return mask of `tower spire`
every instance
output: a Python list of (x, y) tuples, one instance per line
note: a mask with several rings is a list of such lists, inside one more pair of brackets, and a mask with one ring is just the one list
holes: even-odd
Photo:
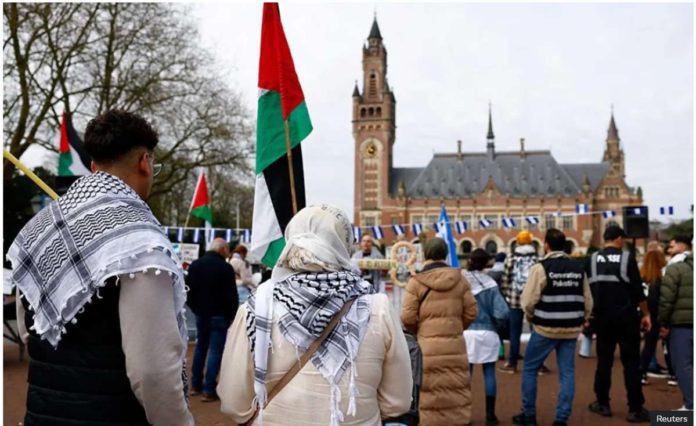
[(382, 40), (382, 38), (380, 30), (377, 21), (376, 14), (376, 10), (375, 8), (373, 23), (367, 40), (372, 39)]
[(488, 127), (487, 142), (486, 149), (487, 157), (491, 162), (495, 156), (494, 139), (495, 139), (493, 131), (492, 120), (492, 107), (489, 101), (489, 120)]
[(489, 141), (494, 140), (494, 136), (492, 122), (492, 107), (490, 101), (489, 103), (489, 116), (488, 131), (487, 138)]
[(613, 105), (612, 103), (611, 112), (611, 117), (609, 126), (608, 131), (607, 140), (614, 140), (619, 141), (618, 130), (615, 123), (615, 122), (613, 110)]

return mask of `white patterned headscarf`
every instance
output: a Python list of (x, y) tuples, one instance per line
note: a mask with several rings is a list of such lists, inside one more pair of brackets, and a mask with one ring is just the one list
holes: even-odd
[(372, 285), (362, 280), (359, 271), (354, 270), (350, 260), (349, 249), (352, 238), (351, 224), (346, 214), (337, 208), (325, 204), (304, 208), (290, 221), (285, 232), (286, 245), (279, 258), (270, 280), (260, 285), (257, 293), (247, 301), (247, 331), (253, 353), (255, 366), (255, 388), (258, 405), (260, 409), (259, 422), (262, 422), (263, 408), (267, 399), (266, 376), (273, 321), (277, 323), (284, 338), (294, 345), (298, 353), (306, 351), (348, 300), (357, 299), (348, 312), (311, 358), (312, 363), (331, 386), (330, 425), (336, 426), (345, 418), (340, 408), (341, 393), (338, 385), (344, 373), (350, 370), (348, 415), (355, 415), (355, 399), (357, 395), (355, 359), (369, 320), (370, 306), (365, 296), (374, 292)]

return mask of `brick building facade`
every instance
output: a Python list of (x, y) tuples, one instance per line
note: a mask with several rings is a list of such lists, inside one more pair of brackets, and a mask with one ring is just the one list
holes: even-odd
[[(601, 231), (606, 221), (601, 214), (576, 215), (576, 204), (588, 204), (592, 212), (615, 211), (617, 216), (611, 219), (621, 223), (621, 206), (642, 204), (642, 191), (628, 186), (625, 179), (625, 160), (613, 114), (610, 119), (603, 158), (597, 163), (559, 164), (549, 150), (527, 150), (522, 138), (519, 150), (496, 152), (492, 118), (490, 112), (484, 152), (464, 152), (460, 141), (456, 152), (435, 154), (427, 165), (421, 168), (400, 168), (393, 165), (393, 150), (396, 145), (396, 99), (387, 79), (387, 54), (376, 18), (363, 49), (363, 73), (362, 92), (356, 82), (352, 97), (353, 109), (352, 126), (355, 148), (354, 222), (356, 226), (384, 225), (384, 245), (390, 246), (396, 238), (390, 225), (421, 223), (432, 235), (432, 224), (437, 222), (441, 204), (445, 203), (451, 221), (462, 220), (469, 224), (469, 230), (455, 236), (461, 254), (465, 254), (474, 248), (481, 247), (493, 252), (511, 250), (516, 234), (522, 229), (531, 230), (537, 245), (542, 243), (544, 230), (550, 227), (557, 227), (566, 233), (573, 250), (585, 251), (589, 246), (601, 246)], [(502, 218), (516, 218), (516, 228), (506, 229), (501, 224)], [(523, 218), (535, 215), (541, 222), (537, 225), (528, 223)], [(484, 218), (492, 222), (493, 227), (483, 228), (478, 222)], [(406, 235), (410, 239), (415, 237), (409, 227)]]

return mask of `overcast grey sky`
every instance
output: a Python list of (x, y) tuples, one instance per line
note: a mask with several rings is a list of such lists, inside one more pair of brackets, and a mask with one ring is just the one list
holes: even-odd
[[(559, 163), (599, 162), (603, 152), (612, 103), (625, 156), (628, 185), (641, 186), (654, 218), (660, 205), (674, 205), (677, 217), (689, 217), (693, 191), (693, 16), (691, 4), (387, 4), (376, 5), (378, 22), (388, 51), (388, 78), (397, 99), (397, 130), (394, 161), (396, 166), (425, 166), (434, 152), (456, 151), (456, 139), (462, 139), (464, 151), (484, 151), (488, 102), (492, 101), (496, 150), (518, 149), (520, 136), (526, 138), (527, 149), (550, 149)], [(315, 130), (303, 143), (308, 203), (330, 202), (353, 214), (353, 140), (351, 130), (351, 95), (355, 79), (362, 82), (361, 51), (373, 19), (374, 4), (280, 4), (282, 20)], [(258, 60), (262, 6), (258, 4), (197, 4), (193, 9), (200, 26), (202, 43), (212, 51), (226, 71), (229, 83), (243, 93), (245, 102), (256, 112)]]
[[(484, 151), (488, 102), (492, 101), (497, 150), (518, 149), (520, 137), (525, 137), (527, 149), (549, 149), (560, 163), (601, 161), (612, 103), (626, 161), (627, 183), (642, 188), (653, 219), (659, 206), (674, 205), (676, 218), (690, 217), (689, 207), (693, 202), (693, 13), (691, 4), (495, 4), (341, 3), (319, 4), (282, 3), (279, 9), (314, 127), (313, 133), (303, 142), (307, 203), (329, 202), (353, 214), (353, 142), (351, 124), (353, 81), (362, 81), (361, 48), (368, 35), (375, 10), (388, 53), (388, 78), (397, 98), (397, 128), (394, 161), (396, 167), (425, 166), (435, 152), (455, 152), (457, 139), (462, 139), (464, 151)], [(238, 90), (255, 117), (262, 4), (248, 4), (202, 3), (192, 5), (193, 19), (199, 24), (202, 44), (214, 54), (230, 86)]]

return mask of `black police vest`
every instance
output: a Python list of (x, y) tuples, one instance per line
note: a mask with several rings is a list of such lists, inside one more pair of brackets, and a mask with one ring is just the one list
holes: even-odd
[(584, 276), (584, 269), (580, 263), (570, 259), (560, 257), (545, 260), (541, 262), (546, 274), (546, 285), (541, 294), (540, 301), (535, 305), (532, 322), (537, 325), (549, 327), (567, 328), (580, 326), (584, 322), (585, 310), (583, 286)]
[(30, 358), (28, 376), (27, 410), (24, 425), (29, 426), (40, 425), (67, 426), (100, 424), (105, 426), (128, 425), (148, 425), (144, 410), (133, 393), (126, 373), (125, 356), (122, 350), (118, 308), (119, 288), (111, 282), (100, 290), (101, 299), (93, 297), (91, 304), (86, 304), (84, 312), (76, 315), (77, 323), (68, 325), (56, 350), (28, 328), (33, 325), (33, 312), (27, 309), (27, 302), (23, 300), (26, 312), (25, 321), (30, 334), (28, 348)]
[(635, 314), (636, 307), (632, 300), (630, 289), (630, 281), (628, 274), (629, 251), (612, 251), (601, 250), (592, 254), (590, 261), (589, 281), (592, 288), (594, 303), (594, 312), (596, 317), (617, 317), (626, 314)]

